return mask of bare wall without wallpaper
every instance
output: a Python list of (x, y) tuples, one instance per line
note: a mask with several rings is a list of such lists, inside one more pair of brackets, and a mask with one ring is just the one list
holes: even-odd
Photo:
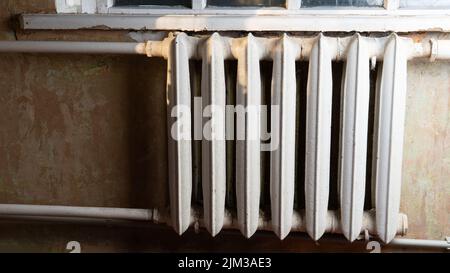
[[(0, 54), (0, 203), (38, 204), (140, 208), (153, 208), (167, 203), (166, 112), (165, 90), (166, 86), (166, 62), (161, 59), (138, 56), (18, 54)], [(408, 87), (401, 212), (407, 214), (409, 226), (407, 238), (441, 239), (450, 234), (449, 212), (450, 201), (450, 62), (415, 61), (408, 64)], [(247, 241), (238, 232), (224, 231), (214, 240), (204, 231), (197, 235), (192, 229), (180, 238), (169, 228), (163, 225), (136, 227), (121, 226), (58, 224), (0, 221), (0, 251), (41, 251), (64, 252), (68, 241), (76, 240), (81, 242), (83, 251), (170, 251), (181, 250), (212, 251), (216, 250), (293, 251), (339, 251), (364, 250), (364, 245), (335, 243), (332, 239), (317, 245), (301, 234), (291, 235), (282, 242), (272, 233), (262, 232)], [(21, 13), (55, 13), (54, 0), (19, 1), (1, 0), (0, 5), (0, 40), (132, 41), (127, 31), (106, 31), (92, 30), (66, 31), (21, 31), (14, 18)]]

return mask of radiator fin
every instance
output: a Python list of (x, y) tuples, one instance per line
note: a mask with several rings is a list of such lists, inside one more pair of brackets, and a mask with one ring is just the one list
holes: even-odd
[[(260, 175), (261, 160), (260, 137), (261, 119), (260, 115), (261, 99), (261, 86), (260, 65), (259, 61), (260, 57), (257, 38), (250, 34), (240, 41), (238, 52), (237, 89), (236, 101), (237, 115), (236, 123), (238, 128), (244, 128), (243, 136), (237, 131), (238, 138), (236, 141), (236, 184), (237, 206), (237, 218), (240, 229), (244, 236), (248, 238), (252, 236), (256, 231), (258, 227), (259, 217), (259, 212), (261, 173)], [(246, 109), (241, 117), (239, 113)]]
[(398, 217), (400, 202), (402, 171), (404, 127), (406, 95), (407, 63), (407, 58), (404, 47), (402, 47), (402, 39), (395, 34), (392, 34), (385, 48), (384, 59), (377, 107), (376, 111), (378, 122), (376, 146), (377, 147), (376, 156), (376, 223), (378, 235), (383, 242), (388, 243), (395, 237), (398, 223)]
[(341, 126), (340, 149), (339, 176), (342, 232), (348, 240), (354, 241), (361, 232), (364, 206), (366, 170), (368, 118), (370, 91), (369, 72), (369, 59), (367, 43), (359, 34), (356, 34), (348, 49), (347, 58), (344, 71), (343, 86), (341, 102)]
[(309, 71), (307, 89), (306, 138), (305, 179), (305, 199), (306, 221), (306, 229), (308, 233), (314, 240), (318, 240), (324, 234), (327, 224), (327, 217), (329, 190), (330, 145), (331, 139), (332, 82), (332, 75), (330, 47), (326, 37), (321, 34), (312, 48), (309, 65)]
[(206, 229), (214, 236), (218, 234), (222, 228), (224, 220), (226, 185), (226, 156), (225, 133), (225, 110), (226, 96), (223, 48), (221, 38), (216, 32), (206, 42), (203, 53), (202, 96), (204, 115), (208, 118), (204, 118), (204, 136), (202, 142), (202, 175), (204, 218)]
[(186, 231), (190, 224), (191, 197), (192, 191), (192, 169), (191, 124), (191, 96), (189, 72), (189, 57), (188, 50), (189, 46), (187, 34), (180, 34), (173, 38), (169, 47), (167, 80), (168, 128), (169, 140), (168, 144), (169, 176), (169, 187), (171, 218), (173, 227), (178, 234), (182, 234)]
[(295, 185), (295, 155), (296, 95), (296, 86), (295, 59), (297, 51), (295, 46), (286, 34), (277, 43), (274, 54), (271, 101), (272, 105), (271, 126), (271, 172), (270, 176), (272, 223), (274, 231), (280, 239), (284, 239), (290, 232), (292, 225)]

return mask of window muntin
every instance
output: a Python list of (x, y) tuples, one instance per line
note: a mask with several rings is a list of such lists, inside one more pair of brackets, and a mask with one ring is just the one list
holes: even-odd
[(393, 10), (418, 10), (422, 9), (431, 11), (442, 9), (443, 11), (450, 9), (450, 0), (55, 0), (56, 7), (58, 13), (95, 13), (104, 14), (111, 13), (115, 14), (119, 13), (130, 14), (161, 14), (163, 11), (168, 14), (167, 8), (172, 9), (178, 14), (186, 12), (193, 14), (207, 14), (209, 9), (216, 13), (220, 10), (227, 12), (234, 10), (238, 11), (249, 12), (265, 10), (264, 12), (268, 12), (273, 11), (280, 15), (286, 10), (302, 13), (302, 11), (309, 12), (316, 10), (320, 12), (337, 10), (353, 10), (353, 13), (359, 10), (365, 10), (365, 15), (372, 9), (382, 10), (383, 8), (389, 10), (391, 15)]

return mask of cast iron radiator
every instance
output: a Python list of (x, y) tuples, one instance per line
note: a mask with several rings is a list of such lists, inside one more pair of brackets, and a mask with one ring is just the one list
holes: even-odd
[[(352, 242), (365, 230), (367, 218), (373, 217), (376, 234), (385, 242), (392, 240), (397, 233), (402, 214), (399, 213), (401, 185), (408, 49), (408, 40), (395, 34), (385, 37), (364, 37), (358, 34), (348, 37), (328, 37), (321, 34), (311, 37), (292, 37), (286, 34), (273, 37), (256, 37), (251, 34), (236, 38), (225, 37), (215, 33), (209, 36), (192, 37), (184, 33), (176, 33), (165, 39), (160, 48), (148, 50), (161, 50), (167, 61), (167, 98), (168, 110), (170, 215), (173, 228), (181, 235), (192, 223), (192, 210), (195, 188), (195, 124), (212, 137), (200, 139), (201, 208), (204, 227), (214, 236), (220, 232), (230, 215), (244, 236), (250, 237), (265, 223), (283, 240), (292, 230), (304, 230), (316, 241), (330, 229), (332, 219), (338, 219), (339, 231)], [(334, 211), (329, 210), (330, 188), (330, 154), (332, 139), (332, 107), (339, 107), (339, 140), (337, 190), (339, 208)], [(196, 67), (201, 71), (201, 94), (203, 117), (195, 114), (193, 102), (194, 92), (192, 87), (193, 59), (202, 64)], [(269, 96), (265, 99), (262, 89), (261, 62), (270, 62), (272, 71)], [(233, 97), (234, 108), (257, 109), (234, 115), (230, 123), (229, 116), (222, 111), (230, 101), (229, 97)], [(300, 62), (307, 63), (306, 90), (301, 91), (296, 65)], [(305, 92), (306, 106), (303, 116), (298, 114), (300, 92)], [(304, 191), (304, 206), (300, 210), (293, 204), (299, 191)], [(343, 62), (340, 82), (335, 82), (334, 62)], [(261, 201), (263, 188), (269, 195), (269, 211), (264, 211)], [(365, 210), (366, 191), (371, 191), (373, 207)], [(240, 131), (242, 137), (230, 142), (227, 136), (230, 131)], [(340, 101), (336, 104), (333, 100), (333, 87), (340, 86)], [(262, 128), (270, 128), (270, 143), (261, 140), (264, 134)], [(234, 77), (229, 77), (228, 62), (236, 63)], [(299, 156), (305, 159), (301, 172), (296, 171)], [(230, 198), (235, 200), (235, 207), (228, 208), (225, 201)], [(369, 111), (372, 91), (374, 95), (374, 109)], [(300, 142), (298, 130), (299, 125), (305, 132)], [(263, 113), (261, 105), (271, 109), (269, 115)], [(268, 154), (267, 164), (262, 165), (263, 154)], [(371, 177), (371, 187), (366, 186), (367, 177)], [(378, 70), (374, 79), (371, 75), (374, 69)], [(372, 171), (368, 176), (368, 165)], [(230, 89), (230, 79), (234, 86)]]

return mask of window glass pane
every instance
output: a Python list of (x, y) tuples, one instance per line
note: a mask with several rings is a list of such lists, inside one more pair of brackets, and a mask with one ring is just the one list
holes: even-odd
[(450, 0), (400, 0), (400, 7), (428, 7), (426, 8), (433, 7), (450, 7)]
[(115, 6), (131, 6), (148, 5), (152, 5), (171, 6), (178, 6), (191, 7), (191, 0), (115, 0)]
[(285, 0), (207, 0), (208, 6), (219, 6), (223, 7), (230, 6), (236, 7), (234, 6), (263, 6), (272, 7), (270, 6), (284, 7), (285, 5)]
[(361, 7), (382, 6), (383, 4), (383, 0), (302, 0), (302, 7), (312, 7), (329, 6), (327, 7), (334, 6), (348, 6)]

